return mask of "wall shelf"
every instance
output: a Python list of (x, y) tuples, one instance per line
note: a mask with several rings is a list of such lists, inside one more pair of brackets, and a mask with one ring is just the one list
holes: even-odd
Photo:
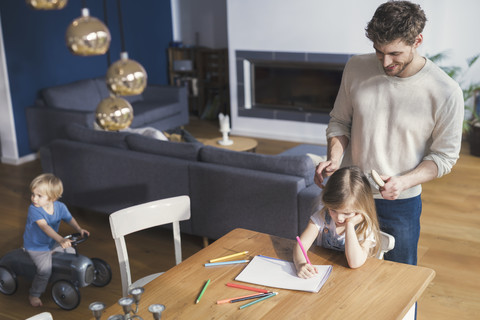
[(230, 113), (229, 108), (228, 60), (228, 49), (216, 49), (201, 47), (168, 47), (169, 69), (169, 79), (170, 85), (183, 86), (187, 86), (189, 93), (189, 107), (190, 113), (205, 119), (216, 119), (219, 112), (226, 114)]

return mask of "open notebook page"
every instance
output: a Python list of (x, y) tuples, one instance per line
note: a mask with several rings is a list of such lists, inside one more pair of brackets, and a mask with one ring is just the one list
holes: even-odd
[(315, 266), (319, 272), (315, 277), (307, 279), (298, 278), (293, 262), (256, 255), (235, 279), (234, 280), (255, 284), (271, 287), (294, 290), (313, 292), (318, 292), (326, 281), (331, 273), (332, 269), (332, 265), (315, 265)]

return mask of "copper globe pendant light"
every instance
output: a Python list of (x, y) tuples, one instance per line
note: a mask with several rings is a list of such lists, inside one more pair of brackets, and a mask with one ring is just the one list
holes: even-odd
[(27, 5), (28, 5), (32, 8), (38, 10), (58, 10), (63, 9), (66, 5), (68, 1), (69, 0), (26, 0)]
[(125, 39), (123, 29), (122, 16), (120, 0), (117, 0), (117, 5), (121, 38), (121, 48), (120, 59), (111, 65), (108, 69), (106, 75), (106, 82), (109, 89), (112, 93), (119, 95), (137, 95), (143, 92), (147, 84), (147, 73), (141, 64), (136, 61), (129, 59), (128, 54), (125, 48)]
[(116, 131), (128, 128), (133, 120), (133, 109), (130, 103), (126, 100), (120, 97), (112, 96), (102, 100), (97, 107), (96, 112), (96, 123), (103, 129), (109, 131)]
[(97, 107), (96, 112), (96, 124), (106, 131), (116, 131), (128, 128), (133, 121), (134, 113), (131, 104), (126, 100), (117, 95), (132, 95), (141, 94), (146, 87), (147, 75), (145, 70), (138, 62), (128, 59), (128, 54), (125, 49), (125, 43), (123, 29), (120, 0), (117, 0), (117, 4), (119, 19), (121, 39), (121, 59), (111, 65), (107, 71), (106, 78), (106, 82), (107, 86), (113, 95), (101, 101)]
[(141, 64), (128, 58), (128, 52), (120, 52), (120, 60), (116, 61), (108, 68), (106, 75), (106, 82), (109, 89), (112, 92), (119, 95), (137, 95), (143, 92), (147, 83), (147, 75), (145, 70)]
[(82, 10), (82, 15), (70, 24), (67, 29), (65, 38), (66, 44), (71, 53), (82, 56), (87, 56), (100, 55), (104, 54), (108, 51), (111, 39), (111, 36), (109, 31), (105, 24), (99, 19), (90, 16), (89, 10), (84, 3)]

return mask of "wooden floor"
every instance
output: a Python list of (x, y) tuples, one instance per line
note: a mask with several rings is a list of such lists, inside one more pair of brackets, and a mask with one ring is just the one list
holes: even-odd
[[(423, 198), (422, 228), (419, 249), (419, 264), (436, 270), (436, 277), (418, 302), (418, 319), (478, 319), (480, 309), (480, 158), (468, 155), (468, 145), (464, 145), (461, 157), (451, 174), (424, 185)], [(80, 288), (81, 300), (79, 307), (71, 311), (65, 311), (58, 308), (51, 299), (48, 288), (43, 298), (44, 308), (34, 308), (29, 305), (27, 300), (29, 284), (20, 277), (17, 292), (11, 296), (0, 295), (0, 319), (23, 319), (43, 311), (50, 311), (56, 319), (88, 319), (92, 317), (87, 305), (94, 301), (101, 301), (109, 305), (114, 304), (121, 296), (121, 289), (117, 258), (106, 215), (75, 208), (69, 208), (82, 227), (91, 231), (91, 238), (79, 247), (80, 253), (90, 257), (99, 257), (107, 261), (111, 266), (113, 274), (112, 282), (108, 286), (101, 288), (90, 287)], [(28, 187), (31, 180), (42, 171), (38, 160), (18, 166), (0, 164), (0, 233), (2, 237), (0, 244), (0, 256), (22, 245), (22, 237), (30, 195)], [(168, 269), (174, 265), (173, 246), (170, 233), (162, 229), (154, 229), (127, 237), (134, 278)], [(217, 123), (193, 119), (187, 128), (195, 137), (212, 138), (219, 135)], [(276, 154), (297, 145), (297, 143), (258, 139), (257, 153)], [(188, 257), (202, 248), (202, 239), (198, 237), (182, 235), (183, 258)], [(67, 225), (62, 225), (60, 233), (65, 235), (72, 232)]]

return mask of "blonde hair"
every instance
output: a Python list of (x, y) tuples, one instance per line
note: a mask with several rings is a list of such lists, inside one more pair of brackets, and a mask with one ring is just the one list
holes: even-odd
[(34, 178), (30, 185), (30, 189), (32, 193), (36, 189), (46, 194), (50, 201), (55, 201), (60, 198), (63, 193), (63, 184), (61, 180), (53, 174), (49, 173), (44, 173)]
[(359, 241), (362, 245), (370, 234), (366, 233), (373, 232), (376, 245), (370, 252), (372, 256), (376, 255), (380, 247), (380, 233), (375, 204), (370, 184), (363, 172), (357, 166), (351, 166), (339, 169), (331, 176), (327, 182), (325, 187), (322, 192), (322, 201), (324, 205), (323, 211), (329, 209), (338, 210), (348, 207), (363, 215), (364, 219), (361, 223), (357, 225), (356, 230), (357, 237), (363, 236), (363, 240)]

